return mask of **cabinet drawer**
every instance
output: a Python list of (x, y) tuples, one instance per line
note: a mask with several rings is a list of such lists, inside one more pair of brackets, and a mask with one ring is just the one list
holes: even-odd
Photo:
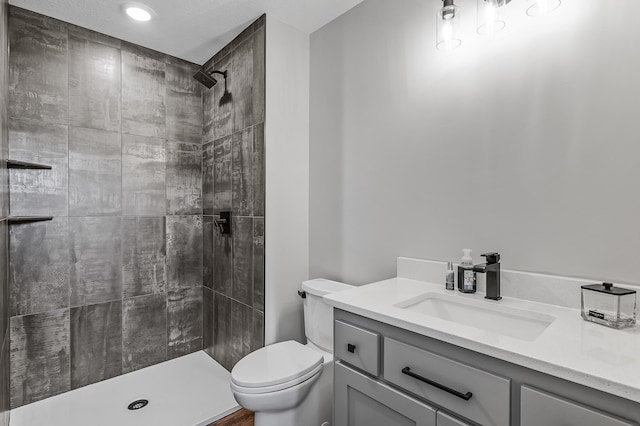
[(485, 426), (509, 426), (510, 408), (510, 380), (474, 368), (389, 338), (384, 338), (384, 379), (412, 393), (441, 406), (454, 413)]
[(335, 426), (436, 426), (436, 411), (431, 407), (394, 389), (387, 385), (349, 368), (338, 361), (335, 365), (334, 400)]
[(606, 414), (599, 411), (526, 386), (521, 387), (521, 426), (537, 426), (541, 425), (550, 426), (637, 426), (636, 423), (626, 421)]
[(461, 421), (441, 412), (442, 411), (438, 411), (437, 414), (437, 426), (472, 426), (469, 424)]
[(357, 368), (361, 369), (375, 376), (379, 374), (380, 334), (378, 334), (341, 321), (335, 321), (334, 338), (335, 343), (334, 348), (335, 356)]

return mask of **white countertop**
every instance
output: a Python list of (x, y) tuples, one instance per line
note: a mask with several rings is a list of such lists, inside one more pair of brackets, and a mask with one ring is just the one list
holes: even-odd
[[(525, 367), (622, 397), (640, 403), (640, 326), (619, 330), (584, 321), (577, 309), (506, 297), (499, 301), (486, 300), (483, 293), (465, 294), (455, 291), (445, 291), (444, 286), (405, 278), (395, 278), (324, 296), (325, 301), (332, 306), (353, 313)], [(534, 341), (527, 341), (463, 325), (403, 309), (393, 305), (427, 293), (434, 293), (454, 298), (475, 299), (484, 304), (496, 304), (553, 316), (557, 319)]]

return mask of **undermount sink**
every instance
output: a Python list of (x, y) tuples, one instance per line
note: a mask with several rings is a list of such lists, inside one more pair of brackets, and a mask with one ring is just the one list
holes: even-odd
[(462, 297), (450, 296), (434, 293), (427, 293), (394, 305), (399, 308), (447, 321), (526, 341), (535, 341), (556, 318), (552, 316), (532, 311), (505, 306), (480, 300), (466, 299)]

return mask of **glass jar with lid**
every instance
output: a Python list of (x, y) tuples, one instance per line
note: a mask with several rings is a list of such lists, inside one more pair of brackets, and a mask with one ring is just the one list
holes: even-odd
[(620, 287), (616, 287), (611, 283), (602, 283), (604, 284), (582, 285), (581, 307), (582, 305), (581, 314), (585, 320), (615, 328), (623, 328), (635, 325), (636, 321), (636, 291), (629, 289)]

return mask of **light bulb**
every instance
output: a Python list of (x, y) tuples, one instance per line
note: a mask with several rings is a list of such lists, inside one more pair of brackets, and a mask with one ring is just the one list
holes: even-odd
[(461, 40), (459, 35), (460, 19), (460, 8), (454, 5), (452, 0), (445, 0), (444, 7), (437, 13), (437, 49), (447, 51), (455, 49), (461, 45)]
[(498, 0), (477, 0), (478, 10), (478, 15), (477, 32), (481, 35), (487, 35), (495, 33), (503, 29), (507, 25), (502, 17), (502, 13), (501, 9), (505, 3)]

